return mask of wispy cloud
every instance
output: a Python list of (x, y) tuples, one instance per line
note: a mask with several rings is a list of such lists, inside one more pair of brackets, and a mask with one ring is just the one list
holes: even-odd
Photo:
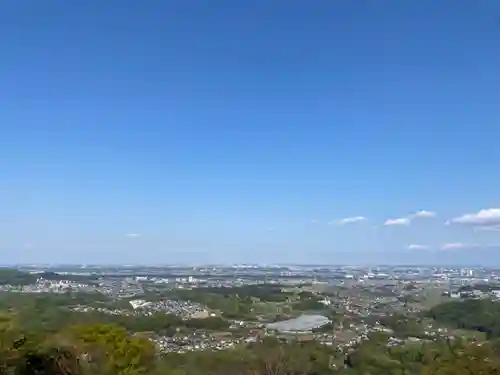
[(425, 218), (432, 218), (436, 216), (436, 213), (432, 211), (422, 210), (420, 210), (404, 217), (387, 219), (384, 223), (385, 226), (407, 226), (411, 224), (411, 223), (414, 219)]
[(500, 230), (500, 208), (490, 208), (486, 209), (483, 209), (475, 213), (468, 213), (458, 217), (449, 220), (448, 224), (457, 224), (471, 227), (482, 230)]
[(406, 247), (410, 250), (425, 250), (429, 249), (429, 246), (420, 244), (410, 244)]
[(500, 225), (498, 226), (485, 226), (473, 227), (474, 231), (491, 231), (500, 232)]
[(493, 243), (485, 244), (471, 243), (453, 242), (451, 243), (446, 243), (441, 245), (440, 248), (442, 250), (454, 250), (473, 249), (477, 250), (486, 249), (493, 249), (500, 248), (500, 243)]
[(351, 224), (363, 222), (367, 220), (367, 218), (363, 216), (352, 216), (354, 217), (349, 217), (338, 220), (334, 222), (334, 224), (341, 225)]
[(126, 237), (131, 238), (138, 238), (142, 236), (140, 233), (128, 233), (127, 232)]
[(452, 243), (446, 243), (441, 245), (440, 248), (440, 249), (445, 250), (451, 250), (464, 249), (469, 248), (476, 247), (476, 245), (463, 243), (461, 242), (454, 242)]
[(388, 219), (384, 222), (384, 226), (408, 226), (410, 223), (411, 219), (407, 217), (401, 217), (403, 218)]
[(432, 218), (437, 216), (436, 212), (424, 210), (420, 210), (411, 215), (413, 219), (414, 218)]

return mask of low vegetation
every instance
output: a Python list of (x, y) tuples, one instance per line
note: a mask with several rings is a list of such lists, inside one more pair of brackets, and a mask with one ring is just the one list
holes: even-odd
[[(282, 342), (270, 337), (252, 344), (239, 346), (231, 350), (160, 354), (150, 340), (142, 332), (153, 330), (164, 330), (166, 335), (180, 329), (227, 329), (227, 321), (217, 317), (205, 319), (183, 321), (175, 316), (157, 315), (142, 318), (138, 317), (103, 316), (91, 313), (77, 313), (63, 310), (60, 306), (74, 299), (86, 299), (91, 297), (57, 295), (36, 297), (11, 294), (3, 296), (2, 305), (4, 311), (0, 315), (0, 374), (105, 375), (175, 374), (180, 375), (319, 375), (323, 374), (356, 375), (409, 375), (414, 374), (437, 375), (454, 374), (483, 375), (500, 373), (500, 346), (496, 340), (490, 340), (480, 345), (459, 339), (453, 340), (422, 341), (418, 343), (392, 347), (387, 345), (387, 335), (383, 333), (373, 335), (352, 350), (345, 352), (314, 342)], [(443, 304), (432, 309), (428, 314), (438, 321), (453, 323), (458, 327), (490, 330), (492, 338), (496, 337), (498, 305), (490, 301), (470, 301)], [(385, 317), (381, 323), (397, 332), (412, 334), (418, 329), (418, 321), (399, 315)]]
[(453, 301), (436, 306), (429, 311), (429, 316), (436, 320), (461, 329), (468, 329), (486, 333), (488, 338), (500, 338), (500, 302), (492, 301), (488, 299), (468, 299), (461, 301)]

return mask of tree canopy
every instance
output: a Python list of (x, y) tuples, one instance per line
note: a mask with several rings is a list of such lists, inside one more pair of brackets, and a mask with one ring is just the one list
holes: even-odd
[(455, 301), (449, 302), (435, 306), (429, 311), (428, 315), (436, 320), (458, 328), (462, 328), (474, 330), (486, 333), (488, 338), (500, 338), (500, 303), (491, 300), (483, 299), (468, 299), (461, 301)]

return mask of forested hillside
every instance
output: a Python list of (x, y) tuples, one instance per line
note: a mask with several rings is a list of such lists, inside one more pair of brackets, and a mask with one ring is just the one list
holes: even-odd
[(455, 327), (475, 330), (486, 333), (489, 338), (500, 338), (500, 303), (486, 299), (468, 299), (461, 301), (455, 301), (442, 304), (430, 309), (429, 316), (440, 322), (448, 324)]
[(0, 374), (43, 374), (115, 375), (164, 374), (203, 375), (207, 374), (220, 375), (309, 375), (332, 374), (352, 375), (421, 374), (431, 375), (452, 374), (500, 374), (500, 349), (495, 340), (479, 345), (458, 340), (418, 343), (401, 347), (390, 347), (375, 338), (365, 342), (350, 353), (342, 353), (333, 348), (316, 343), (280, 342), (274, 339), (266, 339), (257, 343), (225, 351), (208, 351), (177, 354), (158, 355), (151, 341), (139, 334), (132, 334), (118, 324), (71, 324), (52, 333), (25, 329), (23, 321), (14, 311), (0, 315)]

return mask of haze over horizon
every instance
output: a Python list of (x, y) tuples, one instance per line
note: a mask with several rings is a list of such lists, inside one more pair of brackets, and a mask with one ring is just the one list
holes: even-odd
[(365, 0), (351, 1), (189, 1), (22, 1), (5, 0), (0, 6), (1, 59), (0, 118), (2, 133), (0, 143), (0, 263), (161, 263), (263, 263), (400, 264), (500, 264), (500, 157), (500, 3), (496, 1), (387, 1), (383, 5)]

